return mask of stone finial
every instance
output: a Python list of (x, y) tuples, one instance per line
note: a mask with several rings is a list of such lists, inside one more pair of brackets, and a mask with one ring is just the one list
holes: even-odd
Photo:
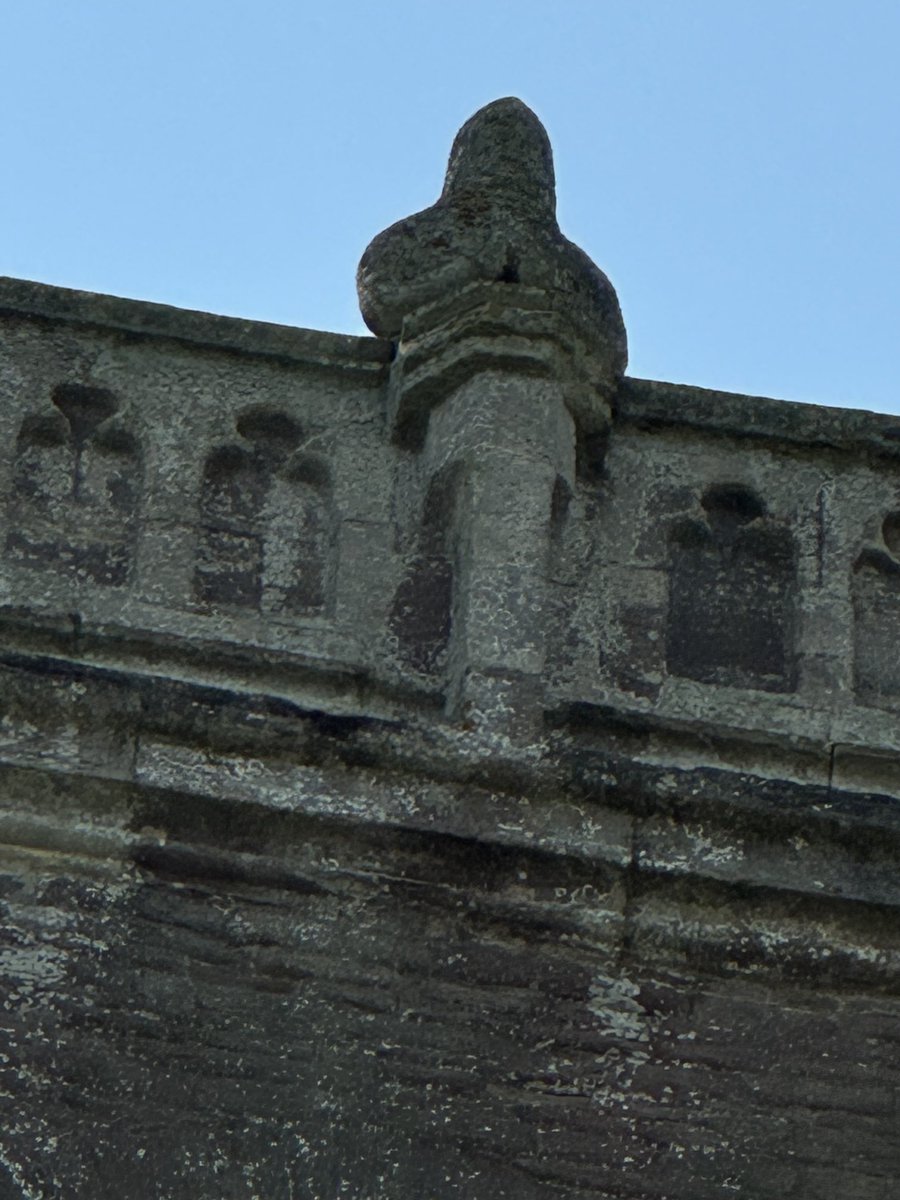
[(405, 319), (435, 302), (445, 300), (473, 284), (517, 284), (546, 296), (546, 307), (564, 315), (590, 340), (592, 352), (602, 359), (606, 378), (618, 379), (626, 366), (626, 335), (615, 291), (607, 278), (582, 251), (562, 236), (555, 217), (555, 187), (552, 153), (547, 134), (535, 114), (517, 98), (505, 98), (483, 107), (462, 128), (454, 141), (442, 196), (433, 206), (390, 227), (374, 239), (362, 257), (357, 277), (362, 314), (371, 331), (385, 338), (400, 338)]

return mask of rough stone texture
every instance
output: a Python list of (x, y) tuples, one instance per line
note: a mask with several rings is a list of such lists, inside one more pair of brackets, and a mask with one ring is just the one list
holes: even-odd
[[(0, 1199), (542, 1200), (894, 1199), (900, 1177), (900, 765), (900, 565), (900, 427), (894, 419), (623, 378), (607, 352), (622, 339), (615, 305), (594, 305), (595, 346), (560, 298), (584, 262), (555, 229), (549, 149), (532, 113), (510, 100), (479, 113), (459, 136), (443, 200), (366, 252), (363, 302), (400, 314), (383, 327), (396, 342), (271, 327), (5, 280), (0, 290)], [(448, 219), (461, 195), (480, 198), (470, 235), (431, 249), (421, 230)], [(540, 267), (517, 282), (498, 277), (488, 252), (509, 242)], [(422, 292), (415, 276), (432, 251), (448, 257)]]
[(391, 226), (373, 241), (362, 256), (358, 275), (362, 313), (369, 327), (380, 337), (399, 337), (404, 319), (433, 301), (461, 291), (475, 282), (520, 284), (541, 290), (548, 304), (560, 308), (574, 325), (585, 324), (596, 342), (605, 342), (612, 374), (621, 375), (626, 365), (626, 335), (615, 293), (607, 278), (580, 249), (562, 236), (555, 219), (555, 178), (549, 139), (534, 113), (516, 98), (506, 98), (482, 108), (462, 127), (452, 147), (443, 192), (435, 206)]
[[(435, 206), (395, 224), (374, 239), (361, 258), (358, 274), (359, 303), (368, 326), (380, 336), (400, 339), (394, 389), (395, 425), (408, 426), (418, 408), (435, 403), (435, 394), (485, 368), (486, 362), (580, 382), (570, 402), (574, 415), (594, 436), (605, 428), (608, 399), (623, 374), (627, 360), (626, 335), (615, 291), (606, 276), (559, 231), (555, 215), (555, 179), (549, 139), (534, 113), (518, 100), (510, 97), (488, 105), (473, 116), (460, 131), (451, 150), (444, 189)], [(585, 387), (597, 396), (584, 398)]]

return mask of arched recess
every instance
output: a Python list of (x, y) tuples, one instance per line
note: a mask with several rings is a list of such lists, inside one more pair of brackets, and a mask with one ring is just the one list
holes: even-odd
[(791, 692), (796, 686), (795, 618), (796, 596), (796, 551), (792, 533), (767, 513), (765, 505), (753, 490), (739, 484), (719, 484), (706, 489), (701, 499), (702, 517), (677, 521), (670, 531), (669, 592), (666, 651), (667, 669), (672, 674), (709, 683), (777, 692)]
[(194, 583), (195, 598), (202, 604), (255, 608), (259, 606), (262, 593), (263, 531), (264, 506), (269, 483), (267, 464), (245, 447), (238, 445), (226, 445), (213, 451), (206, 461), (201, 482), (200, 511), (201, 525), (199, 534)]
[(438, 473), (430, 482), (425, 499), (415, 548), (407, 563), (406, 571), (396, 591), (390, 618), (390, 629), (396, 639), (400, 658), (407, 666), (424, 675), (440, 674), (445, 667), (453, 620), (454, 578), (455, 574), (454, 521), (462, 475), (460, 465), (454, 465)]
[(335, 561), (335, 528), (332, 481), (328, 465), (321, 456), (298, 451), (274, 479), (270, 499), (269, 536), (266, 545), (265, 584), (265, 605), (269, 611), (300, 615), (321, 612), (326, 608), (332, 590)]
[(9, 558), (25, 566), (62, 572), (109, 587), (127, 584), (132, 571), (142, 486), (142, 457), (138, 441), (122, 421), (116, 396), (107, 389), (67, 382), (54, 389), (49, 410), (24, 417), (16, 442), (12, 490), (7, 507), (8, 527), (5, 549)]
[(247, 411), (236, 420), (237, 440), (212, 451), (205, 464), (201, 481), (200, 524), (194, 582), (194, 598), (203, 605), (297, 615), (315, 615), (328, 610), (333, 572), (334, 524), (332, 482), (328, 465), (321, 456), (298, 450), (303, 434), (299, 425), (280, 411), (259, 407)]
[(894, 707), (900, 700), (900, 538), (900, 512), (891, 512), (882, 521), (880, 541), (864, 548), (854, 564), (851, 586), (854, 620), (854, 684), (857, 697), (865, 703)]

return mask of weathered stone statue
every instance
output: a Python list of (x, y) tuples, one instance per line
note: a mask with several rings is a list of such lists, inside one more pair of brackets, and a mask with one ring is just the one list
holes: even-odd
[(360, 263), (358, 278), (361, 308), (367, 324), (379, 337), (399, 338), (404, 319), (428, 305), (459, 294), (472, 284), (500, 282), (540, 290), (547, 305), (590, 333), (593, 352), (606, 358), (611, 380), (622, 376), (627, 360), (625, 331), (615, 293), (607, 278), (582, 251), (561, 235), (555, 218), (555, 184), (552, 154), (546, 132), (532, 111), (514, 97), (486, 105), (463, 126), (453, 144), (443, 193), (435, 205), (390, 227), (370, 244)]

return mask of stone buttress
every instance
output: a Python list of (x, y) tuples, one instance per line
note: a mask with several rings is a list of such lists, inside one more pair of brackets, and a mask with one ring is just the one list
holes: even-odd
[(611, 402), (626, 365), (626, 336), (615, 292), (604, 274), (560, 232), (556, 222), (554, 173), (548, 137), (534, 114), (518, 100), (506, 99), (483, 108), (462, 128), (453, 146), (443, 193), (434, 206), (392, 226), (373, 241), (362, 258), (357, 278), (363, 315), (373, 331), (396, 342), (388, 399), (390, 431), (397, 444), (420, 457), (427, 496), (439, 493), (448, 546), (448, 649), (445, 668), (447, 711), (482, 733), (529, 742), (539, 736), (548, 624), (548, 587), (554, 532), (573, 492), (579, 462), (598, 452), (608, 432)]

